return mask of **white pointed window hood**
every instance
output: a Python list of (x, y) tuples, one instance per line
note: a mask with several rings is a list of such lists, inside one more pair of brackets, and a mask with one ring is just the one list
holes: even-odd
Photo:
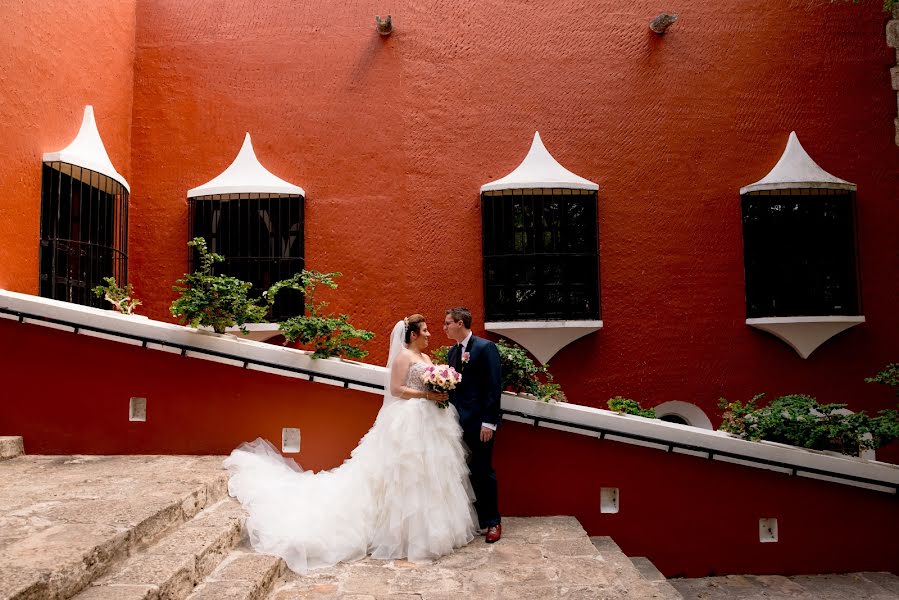
[(806, 153), (794, 131), (790, 133), (787, 145), (781, 158), (771, 171), (762, 179), (740, 189), (740, 195), (753, 192), (767, 190), (808, 189), (840, 189), (852, 191), (856, 190), (856, 185), (834, 176), (824, 170)]
[[(130, 188), (125, 178), (114, 168), (98, 131), (92, 106), (88, 104), (85, 108), (81, 128), (73, 141), (64, 149), (54, 152), (48, 152), (43, 155), (43, 161), (47, 163), (59, 162), (83, 168), (100, 174), (122, 185), (130, 193)], [(81, 178), (69, 168), (63, 168), (64, 172), (74, 177), (88, 181), (82, 174)], [(109, 191), (109, 181), (99, 184), (102, 189)]]
[(230, 166), (222, 173), (207, 183), (189, 190), (187, 194), (188, 198), (218, 195), (233, 196), (244, 194), (295, 195), (305, 196), (304, 189), (281, 179), (270, 172), (259, 162), (253, 149), (250, 134), (246, 133), (245, 139), (237, 156)]
[(552, 188), (594, 190), (598, 190), (598, 185), (573, 173), (566, 169), (552, 157), (543, 144), (538, 131), (536, 132), (530, 149), (526, 157), (518, 167), (503, 178), (486, 184), (481, 187), (481, 192), (515, 189)]
[[(783, 155), (771, 171), (763, 179), (740, 189), (741, 195), (765, 191), (771, 192), (804, 189), (824, 189), (856, 191), (856, 185), (832, 175), (821, 168), (806, 152), (793, 131), (789, 136)], [(865, 322), (865, 316), (827, 315), (813, 316), (771, 317), (745, 319), (747, 325), (774, 335), (794, 349), (801, 358), (806, 359), (823, 343), (840, 333), (854, 326)]]
[[(598, 184), (572, 173), (555, 160), (545, 147), (538, 132), (536, 131), (530, 150), (520, 165), (505, 177), (484, 185), (480, 188), (482, 193), (494, 194), (507, 190), (538, 189), (561, 189), (580, 190), (582, 194), (598, 191)], [(557, 321), (551, 320), (535, 320), (531, 321), (494, 321), (485, 323), (485, 329), (513, 340), (528, 350), (539, 361), (545, 364), (561, 349), (578, 339), (602, 328), (602, 320)]]

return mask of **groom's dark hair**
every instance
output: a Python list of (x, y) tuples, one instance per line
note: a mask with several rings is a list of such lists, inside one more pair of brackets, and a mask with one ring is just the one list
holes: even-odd
[(466, 329), (471, 329), (472, 317), (471, 312), (467, 308), (461, 307), (454, 307), (456, 308), (447, 309), (445, 314), (451, 315), (455, 322), (462, 321), (462, 322)]

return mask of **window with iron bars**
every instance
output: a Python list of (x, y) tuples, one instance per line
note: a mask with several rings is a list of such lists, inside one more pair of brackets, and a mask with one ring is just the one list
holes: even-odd
[(486, 321), (569, 320), (595, 320), (600, 318), (599, 262), (597, 227), (597, 195), (595, 191), (563, 189), (518, 189), (483, 192), (482, 197), (482, 224)]
[(105, 175), (78, 166), (60, 162), (44, 163), (42, 168), (39, 288), (40, 296), (95, 307), (110, 308), (107, 302), (93, 294), (92, 289), (104, 283), (103, 278), (114, 277), (123, 288), (127, 283), (128, 208), (129, 193), (123, 185)]
[(857, 250), (856, 203), (854, 191), (823, 189), (797, 189), (751, 192), (742, 196), (742, 212), (747, 318), (802, 316), (861, 315), (861, 307)]
[[(215, 195), (188, 199), (190, 240), (196, 237), (205, 237), (209, 251), (224, 255), (225, 261), (216, 265), (215, 274), (229, 275), (254, 284), (250, 294), (257, 298), (275, 282), (286, 279), (304, 270), (304, 197), (299, 195), (238, 194), (225, 196)], [(299, 291), (285, 289), (279, 292), (271, 319), (276, 320), (303, 313), (303, 296)], [(195, 252), (189, 252), (189, 267), (192, 271), (197, 265)]]

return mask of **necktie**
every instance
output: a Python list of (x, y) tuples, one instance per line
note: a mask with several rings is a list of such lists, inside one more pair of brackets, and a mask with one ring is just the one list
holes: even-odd
[(457, 372), (460, 370), (462, 362), (462, 354), (464, 350), (464, 346), (460, 343), (456, 345), (456, 351), (454, 357), (454, 363), (453, 367)]

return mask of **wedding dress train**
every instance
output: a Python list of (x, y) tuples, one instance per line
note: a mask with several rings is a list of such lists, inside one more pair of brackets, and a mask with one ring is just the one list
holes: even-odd
[[(230, 473), (229, 493), (238, 499), (248, 512), (246, 524), (253, 549), (283, 558), (292, 570), (299, 573), (365, 557), (368, 553), (378, 559), (406, 558), (416, 562), (430, 561), (472, 541), (477, 522), (460, 428), (455, 407), (440, 408), (423, 398), (385, 402), (374, 424), (343, 464), (329, 471), (314, 473), (304, 470), (293, 460), (284, 458), (269, 442), (260, 438), (237, 448), (224, 462)], [(406, 386), (425, 391), (419, 378), (425, 363), (414, 363), (409, 370)]]

